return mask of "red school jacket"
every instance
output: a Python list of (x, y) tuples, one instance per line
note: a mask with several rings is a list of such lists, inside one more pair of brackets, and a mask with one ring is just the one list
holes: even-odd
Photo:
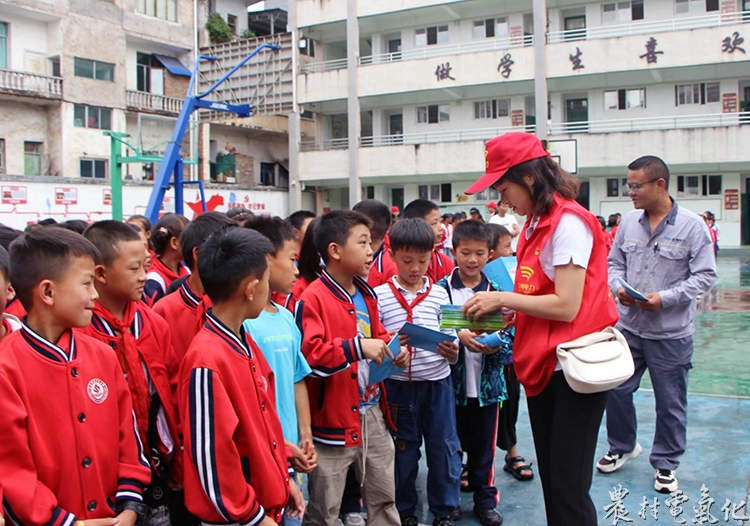
[[(158, 432), (159, 441), (158, 448), (163, 461), (172, 461), (171, 475), (177, 482), (181, 481), (182, 471), (179, 438), (180, 432), (176, 399), (178, 382), (179, 366), (170, 340), (169, 325), (142, 302), (138, 302), (137, 310), (130, 332), (135, 337), (137, 349), (142, 362), (146, 365), (149, 387), (163, 385), (169, 388), (158, 393), (164, 410), (159, 415), (160, 422), (168, 431), (168, 435)], [(102, 318), (94, 313), (90, 324), (85, 328), (76, 330), (100, 341), (116, 352), (119, 360), (123, 360), (122, 337)]]
[(3, 338), (0, 349), (0, 483), (4, 490), (4, 510), (11, 523), (58, 526), (69, 525), (78, 520), (114, 517), (117, 503), (129, 500), (142, 502), (142, 488), (150, 482), (151, 472), (138, 439), (129, 392), (115, 353), (104, 344), (83, 334), (67, 331), (55, 345), (26, 327)]
[(180, 262), (179, 273), (175, 274), (173, 270), (168, 267), (157, 257), (152, 259), (148, 270), (146, 283), (144, 284), (143, 301), (150, 307), (163, 298), (166, 294), (167, 290), (173, 281), (190, 274), (189, 269)]
[(171, 336), (171, 341), (179, 364), (186, 353), (193, 339), (202, 327), (204, 322), (206, 309), (212, 305), (207, 295), (200, 296), (193, 291), (186, 280), (177, 292), (167, 295), (153, 306), (153, 311), (161, 316), (168, 323)]
[[(352, 447), (363, 445), (359, 407), (358, 362), (364, 359), (357, 330), (356, 310), (351, 296), (324, 269), (320, 278), (308, 286), (297, 303), (295, 315), (302, 334), (301, 349), (313, 372), (306, 379), (311, 408), (311, 424), (313, 439), (326, 445)], [(370, 318), (372, 336), (388, 342), (389, 338), (379, 319), (377, 298), (374, 292), (363, 279), (357, 277), (354, 282), (364, 297)], [(393, 428), (388, 409), (384, 386), (379, 384), (381, 406), (388, 425)]]
[(185, 440), (185, 501), (189, 510), (206, 523), (254, 525), (260, 523), (266, 514), (278, 523), (289, 498), (289, 474), (281, 425), (274, 407), (274, 389), (273, 376), (256, 344), (243, 331), (238, 337), (208, 310), (204, 326), (194, 339), (181, 364), (179, 405)]
[(525, 233), (530, 224), (530, 216), (519, 237), (518, 253), (518, 270), (515, 283), (515, 292), (530, 295), (554, 294), (556, 284), (548, 278), (542, 268), (539, 255), (546, 243), (550, 241), (563, 213), (575, 213), (583, 219), (592, 232), (594, 240), (592, 252), (587, 268), (582, 301), (579, 313), (572, 322), (546, 320), (517, 312), (516, 336), (513, 350), (514, 366), (519, 380), (524, 386), (528, 396), (536, 396), (543, 391), (553, 374), (556, 364), (556, 348), (559, 344), (616, 324), (619, 318), (612, 294), (608, 285), (608, 249), (605, 242), (605, 235), (596, 217), (573, 200), (564, 199), (555, 193), (555, 201), (549, 214), (542, 217), (528, 240), (526, 240)]

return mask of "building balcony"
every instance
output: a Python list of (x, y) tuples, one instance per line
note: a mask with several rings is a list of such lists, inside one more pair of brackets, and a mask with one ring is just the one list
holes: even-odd
[[(750, 112), (709, 115), (678, 116), (567, 123), (553, 123), (549, 124), (550, 140), (575, 139), (577, 144), (579, 174), (585, 177), (623, 174), (626, 166), (636, 158), (648, 154), (657, 154), (677, 171), (705, 170), (707, 165), (717, 172), (745, 170), (750, 158), (746, 145), (750, 143)], [(468, 180), (467, 174), (475, 174), (484, 171), (484, 145), (487, 140), (510, 131), (534, 131), (532, 126), (507, 128), (489, 128), (368, 137), (362, 137), (358, 153), (361, 179), (409, 177), (412, 182), (442, 175), (449, 175), (457, 180)], [(348, 170), (347, 138), (319, 142), (303, 142), (300, 160), (300, 179), (312, 184), (343, 179)]]
[(126, 90), (126, 102), (128, 110), (134, 110), (140, 112), (153, 113), (173, 116), (179, 114), (182, 108), (183, 103), (183, 99), (163, 96), (141, 91)]
[[(532, 38), (522, 36), (517, 38), (497, 39), (469, 42), (454, 45), (432, 46), (395, 53), (389, 53), (362, 57), (357, 72), (358, 93), (359, 97), (374, 97), (392, 94), (401, 95), (433, 90), (491, 86), (496, 90), (497, 84), (514, 83), (533, 80), (534, 68)], [(297, 82), (299, 103), (303, 104), (346, 99), (348, 87), (348, 78), (345, 60), (332, 61), (306, 64)]]
[(0, 69), (0, 94), (6, 94), (34, 98), (56, 100), (62, 100), (62, 87), (63, 79), (58, 77), (50, 77), (26, 72)]
[(750, 11), (732, 13), (719, 13), (696, 17), (689, 17), (651, 21), (647, 20), (637, 21), (627, 24), (607, 25), (562, 31), (555, 31), (547, 33), (547, 44), (555, 44), (574, 41), (616, 38), (635, 35), (648, 35), (660, 33), (691, 30), (741, 24), (750, 22)]
[(560, 34), (550, 33), (549, 39), (552, 43), (546, 46), (547, 66), (547, 76), (550, 80), (549, 88), (553, 91), (579, 90), (591, 85), (604, 86), (612, 82), (634, 85), (638, 83), (650, 84), (655, 80), (680, 77), (681, 73), (702, 70), (700, 74), (709, 77), (737, 76), (737, 68), (746, 66), (748, 60), (747, 49), (740, 36), (747, 28), (743, 20), (744, 13), (737, 14), (670, 20), (658, 22), (585, 29), (581, 35), (587, 39), (573, 40), (561, 40)]

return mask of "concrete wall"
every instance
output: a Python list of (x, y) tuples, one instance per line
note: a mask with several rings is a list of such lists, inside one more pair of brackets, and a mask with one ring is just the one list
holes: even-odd
[[(49, 108), (45, 106), (31, 106), (9, 101), (2, 101), (0, 112), (0, 138), (5, 139), (6, 174), (24, 174), (24, 141), (44, 143), (43, 154), (49, 160), (49, 151), (50, 145), (48, 139), (50, 125)], [(45, 163), (43, 156), (42, 170), (51, 168), (49, 162)], [(54, 169), (49, 171), (54, 174)]]
[(5, 22), (9, 25), (8, 32), (8, 59), (7, 69), (19, 71), (26, 71), (44, 75), (52, 74), (47, 58), (51, 54), (59, 53), (59, 49), (48, 47), (48, 22), (36, 20), (14, 13), (5, 12), (0, 6), (0, 21)]
[[(228, 145), (236, 149), (239, 154), (253, 158), (253, 177), (254, 181), (260, 181), (260, 175), (261, 163), (272, 163), (280, 161), (286, 162), (288, 158), (288, 144), (286, 136), (258, 136), (254, 137), (244, 130), (220, 125), (211, 125), (210, 130), (210, 141), (216, 141), (217, 150), (222, 150)], [(215, 161), (215, 152), (211, 152), (211, 161)]]

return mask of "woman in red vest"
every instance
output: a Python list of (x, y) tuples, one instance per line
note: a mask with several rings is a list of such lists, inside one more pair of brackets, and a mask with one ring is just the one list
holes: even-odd
[(597, 526), (597, 513), (589, 494), (598, 432), (607, 400), (607, 393), (581, 394), (574, 392), (567, 383), (556, 357), (556, 345), (615, 324), (618, 316), (613, 298), (607, 284), (607, 248), (602, 230), (596, 217), (576, 202), (579, 182), (552, 160), (539, 139), (529, 133), (507, 133), (488, 142), (486, 146), (486, 173), (465, 192), (470, 195), (491, 186), (501, 192), (502, 200), (527, 220), (520, 235), (517, 252), (518, 264), (514, 292), (479, 292), (463, 306), (465, 316), (473, 318), (504, 308), (516, 310), (516, 335), (513, 353), (517, 375), (525, 390), (545, 502), (548, 526)]

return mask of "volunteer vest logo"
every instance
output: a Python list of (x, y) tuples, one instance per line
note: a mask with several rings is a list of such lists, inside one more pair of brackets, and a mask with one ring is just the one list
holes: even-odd
[(87, 387), (87, 391), (89, 396), (93, 402), (97, 404), (101, 404), (107, 399), (108, 395), (108, 386), (102, 380), (98, 378), (93, 378), (89, 383)]
[(487, 158), (489, 153), (487, 149), (485, 151), (485, 155), (486, 163), (485, 161), (486, 166), (486, 170), (489, 169), (489, 164), (490, 164), (488, 159)]
[(519, 269), (521, 275), (527, 282), (534, 275), (534, 271), (531, 267), (525, 266), (520, 266)]

